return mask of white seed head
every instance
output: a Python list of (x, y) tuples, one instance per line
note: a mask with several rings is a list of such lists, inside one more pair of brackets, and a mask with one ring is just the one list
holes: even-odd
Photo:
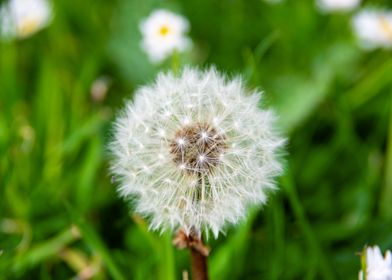
[(191, 40), (186, 35), (186, 33), (189, 29), (189, 23), (187, 19), (181, 16), (166, 10), (161, 9), (155, 11), (147, 18), (140, 23), (140, 28), (143, 38), (141, 44), (142, 49), (146, 52), (150, 60), (154, 63), (158, 63), (164, 60), (168, 57), (175, 51), (183, 52), (191, 46)]
[[(243, 86), (240, 78), (229, 80), (215, 70), (202, 71), (187, 68), (178, 76), (171, 74), (160, 74), (154, 84), (140, 88), (135, 94), (134, 103), (128, 103), (121, 116), (116, 120), (113, 140), (109, 147), (113, 154), (112, 171), (115, 176), (120, 179), (119, 193), (126, 198), (134, 198), (137, 212), (149, 218), (151, 228), (164, 230), (169, 228), (175, 230), (182, 228), (187, 234), (192, 229), (198, 232), (211, 230), (216, 237), (230, 223), (235, 224), (245, 216), (248, 208), (253, 205), (259, 205), (266, 202), (267, 192), (275, 188), (274, 179), (281, 171), (282, 167), (277, 154), (279, 148), (283, 146), (285, 141), (274, 132), (274, 114), (269, 110), (258, 110), (260, 92), (248, 93)], [(157, 132), (165, 129), (165, 137), (158, 137)], [(164, 112), (171, 112), (169, 118)], [(141, 150), (140, 142), (145, 146)], [(189, 108), (188, 104), (195, 105)]]
[(352, 10), (358, 6), (360, 5), (361, 0), (316, 0), (317, 5), (320, 10), (324, 12), (343, 11), (348, 11)]
[(355, 15), (352, 22), (354, 30), (363, 48), (366, 49), (382, 48), (391, 49), (392, 47), (392, 10), (386, 10), (364, 9)]
[(0, 32), (2, 37), (7, 38), (25, 38), (30, 36), (47, 26), (50, 22), (53, 15), (51, 6), (47, 0), (9, 0), (0, 7)]
[(385, 254), (384, 258), (379, 247), (375, 246), (373, 247), (367, 247), (365, 252), (366, 268), (366, 276), (364, 279), (363, 271), (360, 271), (359, 276), (359, 280), (367, 279), (368, 280), (392, 280), (392, 260), (391, 253), (388, 249)]

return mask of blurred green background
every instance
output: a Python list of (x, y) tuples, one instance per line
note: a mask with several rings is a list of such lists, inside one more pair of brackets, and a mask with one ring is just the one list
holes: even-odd
[[(118, 198), (109, 174), (106, 147), (115, 113), (138, 86), (152, 81), (158, 71), (189, 64), (203, 67), (215, 64), (219, 70), (232, 74), (242, 74), (250, 87), (265, 90), (264, 103), (275, 108), (279, 112), (281, 129), (288, 138), (286, 171), (279, 181), (279, 191), (271, 195), (269, 202), (263, 209), (251, 212), (245, 222), (217, 240), (207, 240), (212, 249), (209, 261), (211, 279), (357, 279), (360, 263), (358, 254), (365, 244), (378, 244), (384, 250), (392, 246), (392, 53), (384, 50), (364, 51), (359, 48), (350, 26), (352, 13), (321, 14), (312, 1), (289, 0), (273, 5), (257, 0), (140, 1), (136, 0), (94, 1), (54, 1), (55, 17), (50, 26), (28, 39), (0, 43), (0, 279), (181, 279), (182, 271), (189, 270), (188, 252), (175, 250), (171, 244), (172, 234), (161, 235), (148, 231), (144, 221), (130, 212), (127, 203)], [(158, 66), (152, 65), (139, 47), (141, 35), (138, 29), (139, 22), (157, 8), (165, 8), (188, 17), (191, 25), (190, 36), (195, 44), (193, 50), (181, 56), (174, 66), (170, 60)], [(106, 99), (92, 98), (91, 86), (100, 76), (110, 83)], [(392, 6), (390, 1), (365, 1), (364, 5)]]

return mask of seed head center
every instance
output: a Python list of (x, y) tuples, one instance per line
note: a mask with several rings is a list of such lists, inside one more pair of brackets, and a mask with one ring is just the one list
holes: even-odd
[(221, 162), (222, 156), (226, 149), (225, 139), (224, 135), (220, 134), (215, 128), (207, 123), (193, 123), (195, 124), (185, 125), (179, 129), (170, 143), (170, 150), (174, 163), (181, 169), (189, 173), (206, 173), (210, 172)]

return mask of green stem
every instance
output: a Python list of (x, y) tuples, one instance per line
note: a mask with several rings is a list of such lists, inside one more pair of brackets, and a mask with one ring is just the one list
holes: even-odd
[(385, 183), (381, 198), (381, 214), (386, 217), (388, 218), (392, 217), (392, 212), (390, 206), (392, 202), (392, 98), (390, 98), (390, 110), (389, 131), (387, 149), (386, 161), (385, 176)]
[(378, 94), (383, 93), (382, 89), (390, 83), (390, 74), (392, 71), (392, 60), (386, 60), (384, 61), (377, 62), (376, 66), (374, 66), (369, 74), (365, 78), (360, 81), (349, 91), (346, 94), (351, 105), (355, 108), (359, 107)]
[(174, 74), (178, 74), (180, 69), (181, 62), (180, 59), (180, 55), (178, 51), (174, 51), (171, 58), (171, 68)]
[(319, 243), (314, 233), (306, 216), (305, 211), (300, 201), (298, 196), (296, 187), (292, 176), (289, 169), (286, 174), (282, 179), (282, 183), (284, 188), (290, 204), (296, 218), (307, 240), (309, 247), (313, 253), (316, 260), (318, 260), (320, 267), (320, 271), (322, 274), (324, 279), (335, 279), (331, 268), (322, 251), (321, 245)]

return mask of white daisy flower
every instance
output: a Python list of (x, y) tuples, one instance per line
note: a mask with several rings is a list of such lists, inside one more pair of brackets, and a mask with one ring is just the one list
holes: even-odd
[(189, 28), (189, 23), (187, 19), (183, 17), (166, 10), (156, 10), (146, 19), (141, 22), (140, 29), (143, 37), (141, 45), (143, 50), (146, 52), (152, 62), (158, 63), (164, 60), (168, 57), (175, 51), (183, 52), (191, 46), (191, 40), (185, 35)]
[(134, 103), (128, 103), (123, 113), (115, 122), (114, 141), (109, 145), (114, 157), (111, 170), (120, 183), (118, 191), (124, 198), (134, 198), (137, 212), (149, 218), (151, 229), (183, 229), (186, 233), (206, 231), (211, 230), (216, 238), (228, 223), (235, 224), (245, 216), (249, 207), (265, 203), (267, 198), (267, 192), (275, 188), (274, 179), (282, 170), (281, 164), (278, 160), (277, 151), (286, 142), (274, 132), (274, 113), (269, 110), (259, 110), (260, 92), (247, 93), (240, 78), (229, 80), (212, 68), (205, 72), (189, 68), (184, 70), (179, 77), (172, 74), (160, 74), (154, 84), (140, 88), (135, 94)]
[(278, 4), (284, 2), (284, 0), (265, 0), (263, 1), (269, 4)]
[(378, 47), (383, 48), (392, 48), (392, 11), (382, 10), (377, 10), (365, 9), (357, 13), (353, 19), (353, 24), (354, 30), (363, 47), (366, 49), (373, 49)]
[[(389, 250), (385, 253), (385, 257), (383, 257), (379, 247), (376, 246), (372, 247), (367, 247), (365, 254), (366, 271), (366, 275), (365, 280), (392, 280), (392, 260), (391, 253)], [(363, 271), (360, 271), (359, 280), (364, 280)]]
[(0, 32), (3, 37), (10, 38), (27, 38), (48, 25), (52, 18), (52, 9), (50, 4), (45, 0), (10, 0), (0, 8)]
[(348, 11), (352, 10), (358, 6), (360, 5), (361, 0), (316, 0), (317, 5), (320, 10), (324, 12), (343, 11)]

